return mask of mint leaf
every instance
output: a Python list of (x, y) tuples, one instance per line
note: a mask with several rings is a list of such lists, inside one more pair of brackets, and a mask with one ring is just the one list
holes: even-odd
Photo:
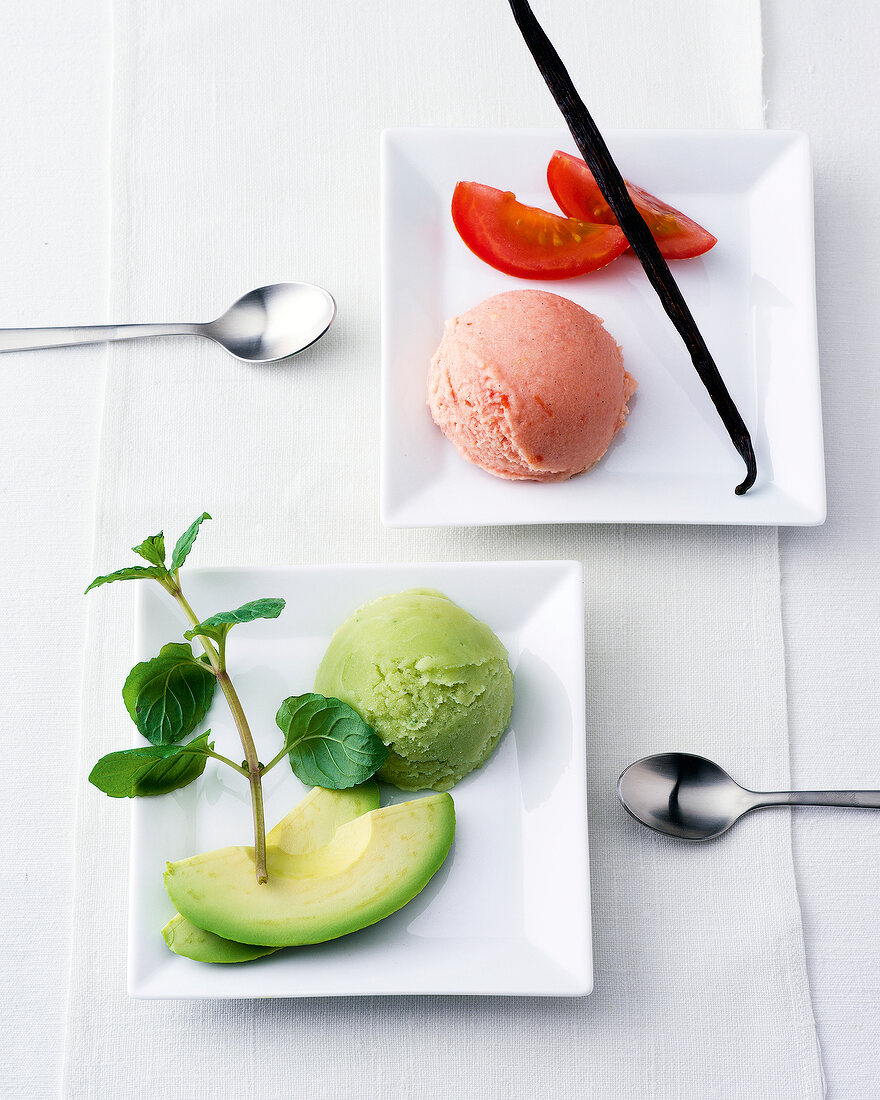
[(197, 636), (206, 636), (220, 643), (233, 625), (250, 622), (259, 619), (273, 619), (279, 617), (285, 606), (285, 600), (278, 598), (263, 598), (248, 603), (233, 611), (217, 613), (185, 632), (184, 637), (190, 640)]
[(196, 519), (178, 540), (173, 551), (170, 567), (172, 571), (179, 570), (184, 563), (197, 537), (200, 525), (205, 520), (212, 517), (205, 511), (201, 516)]
[(305, 783), (332, 789), (344, 789), (363, 782), (375, 773), (388, 757), (388, 750), (371, 727), (365, 723), (353, 709), (340, 700), (312, 693), (284, 699), (275, 719), (285, 738), (285, 745), (294, 774)]
[(114, 752), (103, 757), (96, 763), (89, 776), (89, 781), (112, 798), (160, 795), (185, 786), (203, 774), (207, 761), (206, 749), (213, 748), (207, 741), (209, 730), (185, 745), (158, 745)]
[(168, 745), (179, 741), (191, 733), (207, 713), (217, 682), (211, 669), (193, 656), (191, 647), (184, 643), (167, 643), (153, 659), (137, 664), (129, 673), (122, 692), (126, 707), (141, 734), (155, 745)]
[(136, 579), (159, 579), (165, 576), (167, 571), (163, 566), (130, 566), (106, 575), (100, 576), (93, 580), (86, 589), (85, 593), (99, 586), (117, 581)]
[(161, 531), (158, 534), (150, 536), (137, 546), (133, 547), (133, 551), (153, 565), (165, 567), (165, 551), (164, 536)]
[(217, 624), (213, 623), (211, 618), (184, 632), (184, 637), (190, 640), (200, 637), (208, 638), (218, 643), (222, 643), (232, 624)]

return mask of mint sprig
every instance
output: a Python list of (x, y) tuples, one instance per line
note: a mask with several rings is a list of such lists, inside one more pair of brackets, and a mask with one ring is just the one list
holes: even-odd
[[(368, 725), (344, 703), (311, 693), (285, 700), (276, 720), (284, 733), (284, 746), (268, 765), (260, 764), (248, 722), (226, 667), (226, 636), (233, 626), (278, 617), (286, 604), (281, 598), (262, 598), (200, 620), (183, 593), (179, 573), (198, 536), (201, 524), (211, 516), (205, 512), (177, 539), (169, 566), (165, 565), (166, 551), (163, 532), (148, 537), (133, 549), (149, 564), (129, 566), (96, 578), (85, 591), (116, 581), (142, 579), (156, 580), (177, 603), (190, 625), (183, 636), (189, 641), (198, 639), (205, 653), (197, 658), (188, 644), (169, 641), (154, 658), (136, 664), (125, 681), (122, 698), (130, 716), (149, 745), (108, 754), (96, 763), (88, 779), (111, 797), (132, 797), (161, 794), (184, 787), (202, 774), (209, 758), (223, 762), (248, 780), (253, 810), (255, 871), (258, 883), (267, 881), (265, 828), (261, 777), (287, 755), (295, 774), (308, 783), (340, 790), (367, 780), (387, 758), (387, 749)], [(240, 765), (215, 751), (205, 732), (182, 744), (205, 719), (218, 684), (227, 702), (239, 734), (245, 759)]]

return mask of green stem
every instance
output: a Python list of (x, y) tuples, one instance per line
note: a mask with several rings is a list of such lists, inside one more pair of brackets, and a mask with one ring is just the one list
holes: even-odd
[(224, 694), (238, 729), (247, 764), (247, 772), (250, 785), (253, 813), (255, 844), (255, 870), (258, 883), (262, 884), (267, 881), (265, 822), (261, 779), (262, 769), (257, 757), (256, 751), (240, 701), (226, 671), (222, 669), (217, 675), (217, 679)]
[[(225, 668), (225, 645), (221, 654), (210, 639), (198, 636), (228, 704), (237, 728), (245, 756), (246, 770), (235, 765), (248, 779), (250, 784), (254, 826), (255, 870), (257, 880), (261, 885), (267, 881), (265, 822), (261, 779), (263, 770), (259, 762), (250, 729), (239, 699)], [(193, 627), (198, 626), (201, 621), (195, 613), (183, 594), (178, 578), (176, 574), (162, 581), (163, 585), (181, 607)]]
[(224, 763), (232, 768), (247, 779), (248, 775), (246, 770), (227, 757), (212, 750), (207, 747), (201, 750), (205, 755)]
[(264, 775), (269, 771), (282, 759), (290, 753), (290, 747), (284, 747), (269, 763), (263, 766), (262, 773)]

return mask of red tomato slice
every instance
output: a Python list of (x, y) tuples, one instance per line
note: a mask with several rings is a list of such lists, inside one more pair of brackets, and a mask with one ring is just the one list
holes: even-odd
[(452, 200), (453, 221), (463, 241), (478, 257), (497, 269), (510, 275), (541, 280), (564, 279), (588, 273), (606, 265), (627, 249), (628, 241), (619, 226), (598, 224), (563, 217), (517, 202), (513, 193), (472, 182), (458, 182)]
[[(625, 181), (631, 198), (650, 229), (664, 257), (668, 259), (692, 258), (701, 255), (714, 246), (716, 238), (687, 216), (632, 183)], [(547, 171), (548, 185), (556, 201), (565, 214), (571, 217), (604, 224), (617, 225), (616, 219), (604, 198), (590, 170), (584, 161), (567, 153), (557, 150), (550, 160)]]

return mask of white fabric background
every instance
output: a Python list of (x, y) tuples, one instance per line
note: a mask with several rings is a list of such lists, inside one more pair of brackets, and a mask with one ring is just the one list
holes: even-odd
[[(93, 496), (106, 349), (100, 346), (2, 356), (0, 367), (0, 596), (4, 628), (0, 637), (0, 738), (4, 795), (0, 802), (0, 834), (4, 848), (0, 881), (0, 1006), (1, 1093), (12, 1098), (55, 1096), (61, 1069), (73, 881), (73, 833), (77, 779), (84, 624), (83, 580), (89, 568), (93, 535)], [(0, 255), (0, 322), (4, 327), (102, 321), (107, 307), (109, 210), (107, 144), (109, 136), (110, 26), (103, 3), (59, 5), (53, 0), (0, 4), (0, 36), (4, 57), (0, 106)]]
[[(248, 286), (281, 278), (308, 278), (328, 285), (338, 297), (341, 318), (326, 340), (293, 365), (248, 371), (208, 346), (162, 342), (111, 350), (97, 506), (96, 569), (113, 568), (136, 532), (181, 525), (205, 507), (218, 519), (197, 555), (203, 564), (493, 557), (580, 557), (586, 567), (597, 989), (586, 1002), (412, 999), (225, 1005), (133, 1002), (124, 995), (124, 942), (79, 936), (74, 941), (67, 1046), (66, 1096), (213, 1094), (212, 1058), (222, 1048), (225, 1080), (233, 1095), (286, 1096), (296, 1094), (322, 1097), (574, 1095), (688, 1095), (698, 1065), (700, 1088), (717, 1098), (819, 1096), (821, 1084), (785, 815), (764, 815), (701, 854), (644, 834), (626, 819), (613, 797), (614, 777), (632, 757), (670, 745), (704, 749), (761, 786), (785, 783), (788, 757), (776, 534), (771, 530), (565, 528), (384, 532), (378, 523), (375, 474), (378, 436), (377, 137), (382, 124), (556, 124), (556, 114), (504, 7), (420, 9), (402, 1), (384, 6), (379, 30), (342, 2), (296, 14), (276, 3), (189, 5), (118, 5), (115, 32), (113, 313), (140, 318), (211, 313)], [(760, 125), (760, 26), (755, 5), (717, 5), (705, 22), (684, 19), (682, 10), (567, 8), (549, 23), (559, 42), (582, 41), (598, 17), (612, 41), (660, 44), (661, 54), (572, 59), (573, 74), (604, 125)], [(78, 827), (75, 929), (85, 928), (98, 908), (107, 927), (123, 927), (125, 906), (127, 811), (82, 787)], [(85, 697), (82, 776), (95, 757), (118, 744), (120, 684), (130, 632), (130, 593), (119, 587), (92, 600)], [(625, 103), (615, 93), (617, 71), (633, 64)], [(432, 68), (439, 47), (456, 61), (445, 76)], [(308, 64), (290, 68), (291, 44)]]
[[(878, 85), (876, 12), (870, 0), (828, 10), (820, 1), (764, 0), (763, 22), (768, 125), (805, 128), (811, 136), (816, 166), (817, 266), (829, 483), (829, 524), (819, 531), (782, 532), (785, 625), (794, 764), (800, 785), (876, 783), (876, 550), (878, 541), (876, 348), (878, 224), (876, 195), (878, 148), (870, 139)], [(3, 958), (0, 964), (0, 1046), (4, 1062), (3, 1096), (53, 1097), (59, 1080), (67, 955), (78, 694), (84, 602), (78, 595), (90, 572), (91, 498), (104, 353), (100, 348), (3, 357), (0, 410), (0, 563), (4, 577), (0, 715), (3, 773), (10, 795), (0, 804), (0, 827), (7, 849), (2, 880)], [(4, 146), (0, 321), (6, 325), (105, 319), (110, 13), (108, 0), (79, 0), (60, 7), (45, 0), (13, 1), (0, 9), (0, 34), (6, 48), (0, 125)], [(876, 826), (870, 814), (796, 814), (799, 874), (815, 1007), (832, 1098), (873, 1098), (879, 1091), (875, 1052), (880, 1041), (880, 946), (876, 934), (880, 903), (873, 873)], [(701, 101), (680, 114), (662, 98), (620, 110), (587, 85), (583, 67), (570, 57), (576, 75), (604, 124), (701, 125)], [(384, 123), (424, 122), (393, 71), (382, 73)], [(105, 1051), (121, 1097), (130, 1094), (135, 1037)], [(535, 125), (556, 119), (536, 108), (543, 91), (538, 84), (523, 107), (476, 121)], [(646, 25), (638, 6), (623, 5), (614, 16), (632, 38)], [(489, 1028), (456, 1035), (474, 1058)], [(547, 24), (554, 29), (577, 21), (560, 0)], [(436, 121), (471, 123), (471, 104)], [(96, 990), (89, 1014), (109, 1012), (105, 990)], [(139, 319), (155, 319), (149, 287), (145, 287)], [(521, 1007), (502, 1002), (497, 1017), (505, 1026)], [(701, 1095), (698, 1065), (681, 1096)], [(244, 1039), (256, 1046), (264, 1005)], [(415, 1015), (419, 1039), (438, 1017)], [(162, 1095), (184, 1095), (168, 1073)], [(670, 22), (665, 42), (690, 34)], [(129, 608), (125, 600), (112, 612), (118, 625)], [(306, 1078), (294, 1067), (290, 1093)], [(389, 1034), (380, 1028), (382, 1050), (390, 1053)], [(642, 1043), (653, 1042), (647, 1020)], [(552, 1035), (553, 1012), (542, 1019)], [(428, 1058), (428, 1076), (440, 1063)]]
[[(813, 148), (816, 210), (817, 287), (829, 516), (822, 529), (780, 532), (794, 781), (801, 787), (880, 787), (878, 640), (880, 636), (880, 585), (876, 579), (880, 538), (880, 394), (877, 321), (880, 316), (880, 146), (876, 140), (876, 59), (880, 45), (880, 22), (874, 9), (853, 7), (843, 20), (818, 0), (811, 0), (801, 19), (782, 21), (774, 3), (765, 14), (765, 27), (777, 48), (767, 55), (768, 126), (809, 128)], [(826, 814), (799, 813), (795, 818), (795, 854), (812, 962), (811, 977), (830, 1094), (843, 1097), (880, 1096), (876, 1051), (880, 1042), (880, 892), (876, 873), (880, 814), (831, 811)], [(823, 40), (834, 44), (827, 54), (818, 46)]]

